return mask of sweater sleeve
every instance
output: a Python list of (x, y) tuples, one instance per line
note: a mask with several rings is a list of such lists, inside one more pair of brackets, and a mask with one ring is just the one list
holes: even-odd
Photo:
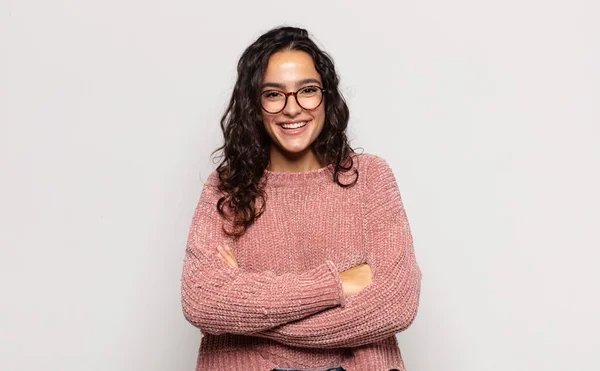
[(420, 294), (421, 271), (416, 261), (411, 233), (399, 190), (393, 173), (386, 161), (375, 156), (367, 170), (364, 192), (364, 239), (368, 252), (368, 263), (371, 267), (373, 275), (371, 284), (358, 294), (347, 299), (344, 307), (332, 308), (295, 322), (269, 329), (255, 335), (262, 337), (269, 338), (288, 345), (301, 347), (324, 348), (355, 347), (380, 341), (408, 328), (416, 316)]
[(182, 308), (185, 318), (204, 333), (217, 335), (225, 333), (240, 334), (249, 334), (303, 318), (328, 308), (343, 305), (345, 301), (337, 269), (330, 260), (316, 267), (298, 274), (287, 274), (277, 275), (270, 271), (256, 273), (228, 267), (219, 257), (216, 249), (217, 245), (226, 245), (232, 240), (222, 230), (223, 219), (216, 210), (219, 193), (213, 184), (216, 177), (214, 171), (205, 184), (190, 227), (185, 254), (181, 279)]

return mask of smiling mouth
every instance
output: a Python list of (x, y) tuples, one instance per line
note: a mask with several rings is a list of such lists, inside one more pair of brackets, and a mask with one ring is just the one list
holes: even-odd
[(306, 121), (297, 122), (293, 123), (280, 124), (281, 127), (286, 130), (292, 130), (301, 128), (307, 125), (310, 120), (306, 120)]

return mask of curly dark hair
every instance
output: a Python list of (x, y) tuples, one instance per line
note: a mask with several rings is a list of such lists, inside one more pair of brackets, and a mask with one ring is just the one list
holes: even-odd
[[(219, 181), (219, 190), (225, 194), (217, 202), (217, 208), (220, 215), (233, 223), (233, 230), (229, 231), (223, 226), (224, 233), (235, 239), (240, 238), (264, 211), (266, 202), (265, 186), (260, 181), (269, 162), (271, 141), (264, 127), (260, 103), (260, 90), (269, 59), (274, 53), (286, 50), (304, 51), (311, 56), (316, 69), (323, 81), (325, 91), (325, 121), (323, 129), (311, 146), (312, 151), (320, 162), (327, 165), (334, 164), (333, 180), (341, 187), (351, 187), (358, 181), (358, 171), (354, 168), (355, 178), (350, 184), (343, 184), (339, 179), (339, 173), (350, 171), (353, 167), (351, 152), (356, 152), (350, 146), (345, 132), (349, 121), (349, 110), (341, 93), (338, 89), (339, 79), (330, 56), (319, 48), (309, 37), (309, 33), (305, 29), (285, 26), (273, 29), (262, 35), (244, 51), (237, 65), (238, 77), (229, 104), (220, 122), (224, 138), (224, 144), (211, 153), (222, 152), (218, 157), (222, 160), (217, 169)], [(224, 211), (226, 205), (231, 213)]]

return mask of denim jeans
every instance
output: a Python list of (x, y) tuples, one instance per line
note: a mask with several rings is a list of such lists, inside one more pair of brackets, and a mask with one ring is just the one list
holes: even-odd
[(271, 370), (273, 371), (345, 371), (345, 369), (341, 367), (333, 367), (335, 368), (330, 368), (315, 370), (311, 370), (292, 368), (275, 368)]

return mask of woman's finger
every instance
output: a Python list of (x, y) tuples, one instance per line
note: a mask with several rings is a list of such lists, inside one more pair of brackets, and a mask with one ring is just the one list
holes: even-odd
[(217, 254), (223, 263), (224, 263), (229, 266), (231, 266), (227, 259), (220, 253), (217, 253)]
[(223, 256), (227, 263), (230, 267), (235, 268), (236, 264), (234, 256), (233, 258), (230, 253), (225, 251), (223, 254)]
[(237, 268), (239, 267), (237, 261), (237, 260), (232, 250), (226, 247), (225, 248), (218, 245), (217, 249), (222, 259), (226, 264), (232, 268)]
[(217, 250), (217, 254), (223, 262), (230, 266), (230, 264), (227, 258), (227, 255), (225, 251), (222, 246), (218, 245), (216, 249)]

